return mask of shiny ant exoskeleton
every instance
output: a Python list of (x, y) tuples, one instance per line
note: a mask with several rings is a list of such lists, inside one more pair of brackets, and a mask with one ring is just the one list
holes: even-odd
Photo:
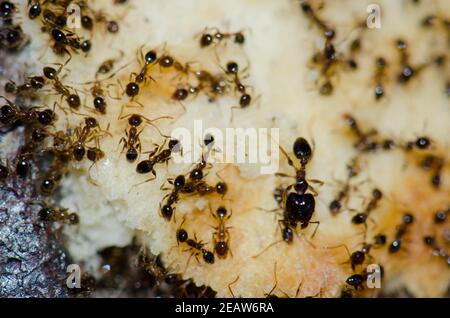
[(39, 219), (44, 222), (57, 222), (69, 224), (74, 225), (79, 223), (79, 216), (75, 213), (69, 213), (67, 209), (63, 208), (57, 209), (49, 207), (47, 203), (43, 202), (37, 202), (31, 204), (36, 204), (42, 207), (38, 213)]
[[(310, 223), (315, 223), (319, 226), (319, 222), (310, 222), (315, 210), (315, 199), (313, 194), (307, 192), (308, 189), (312, 190), (315, 194), (315, 190), (308, 184), (311, 182), (323, 184), (323, 182), (316, 180), (306, 180), (306, 166), (312, 158), (313, 151), (307, 140), (302, 137), (298, 137), (293, 144), (293, 152), (295, 156), (299, 161), (302, 166), (299, 168), (295, 167), (294, 163), (285, 150), (281, 146), (280, 148), (282, 152), (286, 157), (289, 165), (295, 169), (296, 173), (294, 177), (296, 182), (284, 189), (283, 196), (283, 201), (282, 205), (283, 209), (283, 219), (279, 221), (282, 226), (282, 239), (288, 243), (292, 242), (294, 230), (299, 222), (301, 226), (301, 229), (305, 229)], [(276, 176), (287, 177), (293, 177), (282, 173), (277, 173)], [(288, 192), (293, 188), (294, 192)], [(313, 234), (314, 236), (317, 226)]]
[(179, 175), (173, 180), (168, 180), (169, 183), (173, 185), (173, 187), (172, 191), (168, 194), (166, 196), (163, 200), (167, 197), (167, 201), (166, 202), (162, 207), (160, 205), (160, 210), (161, 214), (166, 220), (170, 221), (172, 217), (174, 210), (174, 209), (173, 205), (177, 203), (179, 199), (179, 194), (180, 192), (184, 187), (186, 183), (186, 180), (184, 175)]
[(138, 127), (144, 122), (154, 127), (159, 131), (153, 122), (161, 119), (172, 118), (168, 116), (164, 116), (153, 119), (149, 119), (141, 115), (137, 114), (124, 115), (118, 119), (128, 119), (129, 128), (125, 130), (125, 137), (121, 137), (119, 144), (123, 143), (123, 150), (127, 149), (126, 155), (126, 159), (130, 162), (134, 162), (138, 157), (138, 156), (141, 151), (141, 143), (139, 137), (143, 130), (138, 131)]
[(205, 245), (202, 241), (197, 241), (194, 234), (194, 239), (190, 239), (187, 231), (182, 228), (184, 221), (184, 219), (180, 227), (177, 231), (176, 236), (177, 242), (178, 244), (182, 243), (186, 244), (191, 252), (191, 256), (195, 256), (198, 261), (197, 256), (201, 253), (204, 261), (209, 264), (213, 264), (215, 260), (214, 253), (211, 252), (205, 249), (204, 246)]
[(73, 156), (76, 161), (81, 161), (84, 157), (89, 147), (86, 146), (86, 144), (92, 141), (97, 140), (100, 136), (101, 131), (98, 123), (96, 119), (92, 117), (86, 117), (85, 120), (85, 124), (75, 128), (74, 135), (74, 139), (71, 145), (71, 149)]
[(2, 97), (8, 103), (0, 108), (0, 123), (4, 125), (10, 126), (15, 124), (19, 122), (23, 124), (38, 124), (42, 126), (48, 126), (54, 123), (56, 116), (52, 109), (48, 109), (40, 110), (36, 107), (31, 107), (30, 109), (24, 110), (20, 109), (18, 106), (7, 99)]
[(379, 56), (376, 60), (375, 64), (376, 68), (375, 75), (375, 82), (374, 95), (376, 100), (380, 99), (384, 96), (385, 92), (384, 85), (383, 87), (383, 82), (386, 76), (386, 69), (387, 63), (385, 59)]
[(232, 213), (228, 214), (227, 209), (221, 205), (216, 211), (216, 214), (212, 213), (214, 218), (218, 220), (218, 224), (215, 228), (215, 232), (213, 234), (214, 249), (219, 258), (226, 258), (229, 252), (231, 252), (230, 247), (230, 238), (229, 229), (231, 228), (226, 226), (226, 222), (232, 215)]
[(180, 145), (179, 141), (175, 139), (171, 139), (168, 144), (168, 148), (164, 149), (164, 144), (160, 146), (157, 146), (154, 150), (149, 153), (149, 158), (138, 163), (136, 168), (136, 172), (140, 174), (145, 174), (151, 172), (155, 177), (144, 182), (155, 180), (156, 176), (156, 171), (154, 170), (154, 166), (159, 163), (163, 163), (167, 162), (171, 158), (172, 152), (179, 151), (179, 147)]
[(414, 218), (412, 214), (407, 213), (403, 215), (402, 224), (398, 226), (395, 234), (395, 238), (392, 242), (389, 247), (389, 253), (395, 253), (399, 251), (402, 245), (402, 239), (413, 222)]
[(53, 87), (55, 91), (63, 97), (65, 97), (68, 104), (70, 108), (74, 109), (78, 109), (81, 105), (81, 101), (79, 96), (75, 93), (71, 93), (70, 89), (61, 82), (58, 75), (62, 69), (63, 65), (57, 70), (51, 67), (44, 67), (43, 70), (44, 77), (53, 82), (52, 83)]
[(202, 48), (209, 47), (213, 45), (215, 46), (219, 44), (223, 41), (228, 39), (232, 39), (234, 43), (239, 45), (243, 45), (245, 41), (245, 37), (242, 31), (227, 33), (221, 32), (218, 28), (214, 28), (210, 29), (206, 28), (203, 33), (200, 39), (200, 45)]

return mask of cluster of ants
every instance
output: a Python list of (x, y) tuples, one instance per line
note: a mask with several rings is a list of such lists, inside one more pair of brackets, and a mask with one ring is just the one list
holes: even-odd
[(40, 22), (42, 32), (48, 34), (52, 42), (51, 47), (54, 53), (62, 56), (66, 54), (71, 56), (71, 52), (76, 53), (82, 52), (87, 53), (91, 50), (92, 46), (91, 40), (82, 38), (75, 32), (75, 28), (80, 27), (87, 32), (92, 33), (93, 29), (98, 25), (103, 25), (106, 31), (110, 33), (117, 33), (119, 30), (119, 25), (117, 21), (109, 18), (101, 11), (96, 11), (89, 6), (88, 1), (74, 1), (70, 0), (62, 1), (53, 0), (49, 1), (35, 0), (28, 0), (28, 18), (32, 20), (36, 20)]
[[(334, 87), (332, 81), (338, 69), (351, 70), (355, 70), (359, 67), (355, 57), (361, 50), (361, 43), (363, 31), (367, 29), (365, 21), (356, 25), (356, 29), (360, 31), (357, 38), (351, 41), (348, 48), (348, 55), (337, 52), (335, 43), (336, 31), (325, 22), (319, 15), (308, 0), (301, 0), (300, 7), (302, 11), (313, 24), (323, 32), (324, 41), (324, 46), (322, 50), (315, 53), (311, 59), (311, 63), (313, 68), (319, 71), (320, 76), (319, 81), (319, 93), (322, 95), (329, 95), (333, 93)], [(396, 75), (396, 82), (403, 86), (416, 77), (427, 67), (434, 65), (439, 68), (445, 67), (448, 57), (445, 53), (432, 57), (430, 61), (425, 62), (419, 65), (411, 65), (409, 57), (407, 42), (402, 39), (398, 39), (395, 44), (399, 53), (399, 60), (396, 64), (400, 65), (400, 69)], [(385, 94), (385, 83), (389, 81), (387, 70), (388, 63), (385, 58), (380, 56), (375, 59), (375, 65), (373, 81), (374, 85), (373, 91), (375, 100), (380, 100)], [(425, 29), (439, 29), (443, 30), (449, 34), (448, 38), (450, 39), (450, 34), (448, 30), (449, 20), (435, 15), (425, 16), (421, 24)], [(450, 97), (450, 81), (447, 79), (445, 86), (445, 93)]]
[(18, 9), (14, 3), (10, 1), (2, 0), (0, 3), (0, 50), (19, 51), (27, 44), (29, 40), (19, 23), (16, 21), (15, 16), (18, 11)]

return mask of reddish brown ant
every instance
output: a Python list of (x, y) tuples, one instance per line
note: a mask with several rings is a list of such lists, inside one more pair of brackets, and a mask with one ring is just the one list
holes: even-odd
[(19, 96), (28, 97), (34, 97), (38, 90), (42, 89), (44, 87), (45, 83), (45, 79), (41, 76), (34, 76), (32, 77), (28, 77), (26, 82), (20, 85), (15, 85), (17, 84), (12, 81), (10, 81), (5, 84), (5, 91), (9, 93), (15, 94)]
[(137, 114), (124, 115), (118, 119), (128, 119), (129, 129), (125, 129), (125, 133), (126, 137), (122, 137), (119, 144), (124, 143), (123, 150), (127, 149), (126, 157), (129, 162), (134, 162), (137, 158), (141, 150), (141, 145), (139, 136), (143, 130), (138, 131), (138, 127), (144, 122), (156, 128), (161, 135), (164, 136), (153, 122), (162, 119), (170, 119), (173, 117), (165, 116), (160, 117), (153, 119), (149, 119), (141, 115)]
[(76, 161), (81, 161), (84, 157), (86, 153), (87, 149), (86, 144), (92, 141), (96, 140), (100, 137), (100, 133), (102, 132), (96, 119), (92, 117), (86, 117), (85, 120), (85, 126), (81, 125), (75, 128), (74, 135), (74, 139), (71, 145), (71, 149), (73, 156)]
[(226, 226), (226, 221), (230, 219), (233, 213), (228, 214), (227, 209), (221, 205), (217, 210), (215, 214), (211, 212), (214, 218), (218, 220), (218, 224), (215, 228), (215, 232), (213, 233), (213, 237), (214, 249), (219, 258), (226, 258), (229, 251), (231, 254), (230, 245), (230, 238), (229, 229), (231, 228)]
[(58, 75), (62, 69), (64, 65), (61, 65), (58, 71), (51, 67), (44, 67), (43, 72), (44, 76), (51, 81), (54, 89), (57, 93), (61, 94), (61, 96), (66, 98), (66, 101), (71, 109), (77, 109), (81, 106), (81, 102), (80, 98), (77, 94), (71, 93), (70, 89), (61, 82)]
[(413, 222), (414, 218), (412, 214), (406, 213), (403, 217), (401, 225), (397, 227), (397, 230), (395, 234), (395, 238), (392, 242), (389, 247), (389, 253), (394, 253), (398, 252), (401, 248), (402, 244), (402, 239)]
[(44, 202), (34, 203), (43, 207), (39, 211), (38, 215), (40, 220), (44, 222), (57, 222), (66, 223), (72, 225), (79, 224), (79, 218), (76, 213), (68, 213), (68, 209), (63, 208), (61, 209), (56, 209), (49, 207), (47, 203)]
[[(209, 264), (213, 264), (215, 260), (214, 253), (211, 252), (205, 249), (204, 246), (205, 245), (202, 241), (197, 241), (194, 234), (194, 239), (190, 239), (187, 231), (182, 228), (182, 226), (185, 220), (184, 219), (176, 233), (177, 244), (183, 243), (186, 244), (191, 252), (191, 256), (195, 256), (198, 261), (197, 256), (201, 253), (204, 261)], [(188, 259), (187, 266), (188, 265), (189, 261)]]
[(145, 174), (151, 172), (155, 177), (143, 182), (153, 181), (156, 177), (156, 171), (154, 170), (154, 166), (159, 163), (163, 163), (167, 162), (171, 158), (172, 152), (179, 151), (179, 145), (180, 147), (179, 141), (175, 139), (171, 139), (168, 144), (168, 148), (164, 149), (165, 141), (162, 146), (157, 146), (154, 150), (149, 153), (149, 158), (138, 163), (136, 168), (136, 172), (140, 174)]
[(344, 184), (342, 188), (338, 193), (336, 197), (330, 202), (329, 207), (330, 212), (334, 215), (338, 214), (342, 210), (343, 201), (348, 202), (350, 192), (353, 188), (350, 183), (351, 179), (355, 177), (359, 172), (359, 166), (357, 158), (351, 160), (351, 163), (347, 165), (347, 173), (348, 171), (347, 179)]
[(48, 126), (53, 124), (56, 119), (56, 115), (54, 114), (53, 110), (49, 109), (40, 110), (36, 107), (32, 107), (27, 110), (21, 110), (18, 106), (1, 95), (0, 98), (3, 98), (8, 103), (0, 108), (0, 123), (9, 126), (13, 125), (18, 122), (25, 124), (38, 124), (44, 126)]

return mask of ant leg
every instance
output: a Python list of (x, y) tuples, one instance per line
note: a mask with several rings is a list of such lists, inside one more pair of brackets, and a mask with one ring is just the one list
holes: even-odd
[(239, 279), (239, 277), (240, 279), (239, 274), (234, 281), (233, 281), (229, 284), (228, 285), (228, 289), (232, 297), (235, 298), (235, 296), (231, 288), (232, 285), (236, 283)]

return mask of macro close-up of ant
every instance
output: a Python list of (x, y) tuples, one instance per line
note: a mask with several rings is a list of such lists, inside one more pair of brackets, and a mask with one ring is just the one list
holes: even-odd
[[(450, 296), (449, 161), (450, 27), (448, 0), (361, 1), (281, 0), (275, 1), (115, 0), (107, 1), (61, 0), (0, 0), (0, 298), (164, 298), (164, 311), (208, 314), (212, 311), (266, 312), (284, 298), (429, 298)], [(238, 297), (242, 300), (223, 305), (194, 304), (177, 298), (211, 298)], [(247, 298), (264, 298), (268, 300), (247, 306)], [(271, 309), (283, 315), (281, 306)]]

